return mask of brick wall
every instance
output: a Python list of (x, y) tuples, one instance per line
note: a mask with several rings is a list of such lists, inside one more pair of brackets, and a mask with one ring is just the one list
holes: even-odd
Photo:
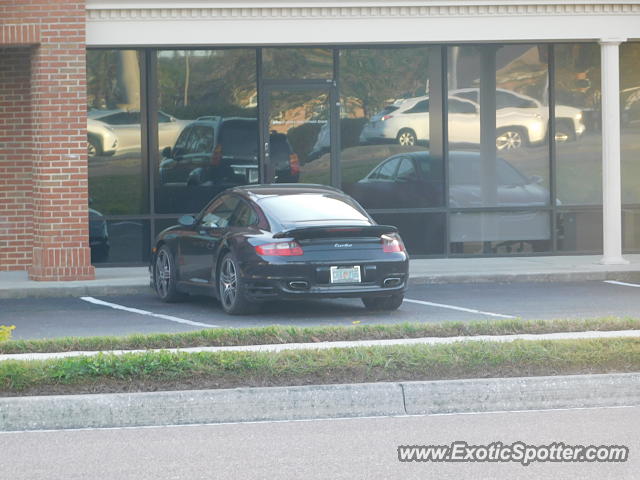
[(0, 207), (0, 270), (28, 269), (33, 280), (72, 280), (93, 278), (88, 239), (86, 131), (85, 3), (77, 0), (21, 1), (0, 0), (0, 130)]
[(31, 263), (33, 228), (33, 213), (32, 190), (33, 139), (34, 133), (31, 112), (30, 79), (30, 66), (31, 48), (22, 48), (0, 49), (0, 270), (26, 270)]

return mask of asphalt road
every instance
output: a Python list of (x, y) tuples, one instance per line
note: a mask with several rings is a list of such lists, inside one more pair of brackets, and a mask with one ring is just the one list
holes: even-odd
[[(115, 335), (188, 331), (211, 327), (251, 327), (277, 324), (303, 326), (369, 324), (417, 322), (465, 321), (517, 317), (529, 319), (616, 316), (637, 316), (640, 311), (640, 290), (636, 287), (599, 282), (572, 283), (455, 284), (414, 286), (410, 288), (400, 309), (393, 312), (368, 312), (358, 299), (345, 299), (303, 302), (279, 302), (265, 305), (261, 313), (249, 316), (235, 317), (224, 314), (217, 301), (204, 297), (194, 297), (180, 304), (163, 304), (152, 293), (141, 295), (102, 297), (96, 299), (113, 305), (100, 305), (78, 298), (26, 299), (0, 300), (0, 324), (16, 326), (13, 337), (17, 339), (72, 336)], [(146, 313), (115, 309), (114, 306), (141, 310)], [(168, 316), (160, 318), (149, 314)]]
[[(575, 479), (624, 480), (638, 478), (640, 437), (640, 407), (590, 409), (408, 417), (391, 417), (167, 427), (38, 432), (0, 433), (0, 478), (13, 480), (100, 479), (138, 480), (153, 479), (397, 479), (531, 479), (542, 480)], [(537, 446), (561, 442), (567, 445), (616, 445), (629, 447), (629, 460), (619, 463), (536, 463), (526, 466), (516, 463), (469, 463), (399, 462), (397, 448), (401, 445), (447, 445), (455, 441), (463, 441), (471, 445), (487, 445), (493, 442), (509, 445), (518, 441)]]

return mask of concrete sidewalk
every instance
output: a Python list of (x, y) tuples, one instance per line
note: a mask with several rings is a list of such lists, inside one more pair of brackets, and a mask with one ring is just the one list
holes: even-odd
[[(410, 284), (490, 282), (511, 282), (613, 280), (632, 282), (640, 282), (640, 254), (624, 255), (630, 263), (625, 265), (600, 265), (601, 255), (473, 258), (424, 259), (412, 260), (410, 266)], [(26, 272), (0, 272), (0, 298), (29, 298), (42, 297), (122, 295), (149, 292), (149, 280), (147, 267), (121, 267), (119, 268), (96, 268), (96, 280), (88, 281), (60, 282), (37, 282), (29, 280)]]

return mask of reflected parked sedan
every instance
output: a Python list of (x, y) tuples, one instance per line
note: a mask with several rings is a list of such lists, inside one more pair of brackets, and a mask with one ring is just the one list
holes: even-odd
[(317, 185), (294, 184), (238, 186), (219, 194), (196, 216), (182, 216), (180, 224), (165, 230), (157, 238), (150, 265), (151, 283), (161, 300), (171, 302), (183, 298), (186, 293), (207, 294), (218, 298), (225, 312), (232, 314), (244, 314), (255, 310), (262, 301), (287, 298), (296, 299), (339, 297), (360, 297), (366, 308), (380, 310), (395, 310), (401, 305), (408, 278), (408, 255), (395, 227), (379, 225), (351, 198), (334, 188)]
[[(441, 161), (430, 156), (428, 151), (397, 154), (388, 158), (375, 167), (366, 177), (349, 186), (345, 186), (345, 190), (367, 209), (424, 208), (444, 206), (444, 177)], [(528, 177), (502, 158), (496, 158), (491, 170), (495, 172), (490, 183), (482, 186), (483, 168), (481, 156), (475, 152), (452, 151), (449, 155), (449, 207), (457, 208), (504, 207), (506, 211), (523, 207), (547, 207), (550, 200), (549, 190), (543, 186), (541, 177)], [(551, 236), (548, 214), (542, 210), (535, 211), (499, 212), (493, 213), (494, 225), (502, 224), (500, 228), (487, 229), (482, 226), (482, 215), (457, 212), (450, 214), (450, 242), (485, 241), (548, 240)]]
[[(444, 206), (444, 178), (441, 161), (430, 156), (428, 151), (403, 153), (389, 157), (378, 165), (366, 176), (350, 186), (345, 186), (345, 190), (367, 209), (375, 209), (429, 207)], [(496, 173), (494, 206), (545, 206), (549, 200), (549, 191), (541, 185), (542, 179), (536, 176), (528, 177), (502, 158), (497, 158), (495, 165)], [(482, 163), (480, 154), (475, 152), (454, 151), (449, 153), (450, 175), (449, 202), (451, 207), (477, 207), (486, 206), (487, 202), (482, 198)]]

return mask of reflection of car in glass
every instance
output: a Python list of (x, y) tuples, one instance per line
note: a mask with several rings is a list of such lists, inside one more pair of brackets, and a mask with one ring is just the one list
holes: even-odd
[(109, 255), (110, 246), (109, 241), (109, 236), (107, 227), (107, 223), (102, 214), (94, 209), (89, 208), (89, 240), (92, 262), (101, 262), (106, 261)]
[[(382, 162), (364, 178), (350, 186), (345, 186), (345, 191), (366, 208), (375, 209), (422, 207), (440, 207), (444, 205), (444, 179), (441, 161), (430, 156), (428, 152), (409, 152), (392, 156)], [(449, 190), (449, 206), (455, 208), (484, 207), (488, 206), (517, 207), (547, 206), (549, 201), (549, 191), (543, 186), (540, 177), (528, 177), (501, 158), (496, 158), (495, 203), (483, 201), (482, 184), (482, 161), (479, 153), (454, 151), (449, 154), (450, 185)], [(545, 240), (550, 238), (549, 218), (546, 212), (503, 212), (492, 214), (496, 224), (503, 221), (499, 230), (486, 232), (479, 225), (482, 221), (481, 215), (455, 212), (450, 218), (450, 238), (452, 242), (493, 240), (500, 241)]]
[[(383, 140), (394, 140), (401, 145), (411, 146), (417, 143), (429, 140), (429, 97), (415, 97), (397, 101), (372, 117), (363, 129), (360, 138), (361, 143), (372, 143)], [(542, 142), (546, 135), (546, 124), (538, 112), (521, 109), (502, 109), (496, 111), (496, 122), (497, 132), (496, 145), (499, 150), (520, 148), (521, 146)], [(480, 140), (480, 117), (479, 104), (470, 100), (450, 96), (448, 100), (449, 142), (461, 144), (478, 144)]]
[[(497, 130), (496, 147), (500, 150), (516, 149), (527, 145), (538, 144), (546, 139), (548, 125), (548, 108), (535, 99), (499, 88), (496, 92), (496, 126)], [(398, 100), (392, 105), (386, 107), (379, 113), (373, 116), (363, 129), (360, 138), (361, 143), (373, 143), (379, 141), (391, 140), (403, 145), (414, 145), (418, 142), (429, 140), (429, 98), (425, 96)], [(449, 142), (461, 144), (478, 144), (480, 140), (480, 118), (477, 88), (451, 90), (448, 105)], [(574, 140), (585, 131), (581, 110), (570, 106), (556, 105), (556, 140)]]
[(325, 122), (319, 130), (317, 138), (311, 150), (308, 155), (309, 161), (314, 160), (329, 152), (330, 150), (330, 132), (329, 123)]
[(263, 300), (347, 297), (360, 297), (367, 309), (394, 310), (401, 305), (408, 278), (408, 256), (395, 227), (377, 225), (357, 203), (337, 189), (316, 185), (299, 184), (239, 186), (215, 197), (197, 216), (182, 216), (177, 225), (164, 231), (158, 236), (150, 264), (151, 284), (163, 301), (177, 301), (185, 292), (216, 295), (227, 314), (243, 314), (255, 309)]
[[(428, 152), (409, 152), (392, 156), (380, 163), (367, 176), (344, 189), (366, 208), (372, 209), (393, 208), (428, 207), (442, 206), (444, 202), (444, 179), (441, 162), (430, 156)], [(528, 177), (502, 158), (496, 158), (497, 190), (497, 206), (543, 206), (549, 202), (549, 191), (542, 186), (540, 177)], [(475, 152), (452, 151), (449, 155), (450, 175), (449, 202), (451, 207), (476, 207), (483, 206), (481, 190), (482, 166), (480, 154)]]
[[(112, 155), (140, 151), (141, 147), (141, 120), (139, 111), (127, 111), (119, 109), (111, 110), (103, 110), (93, 109), (88, 112), (87, 130), (88, 140), (88, 153), (89, 157), (100, 155)], [(191, 121), (179, 120), (163, 112), (158, 112), (158, 131), (160, 148), (172, 145), (181, 131)]]
[[(219, 184), (230, 186), (258, 182), (258, 124), (256, 119), (236, 117), (218, 118), (220, 117), (194, 121), (183, 130), (172, 149), (167, 146), (162, 152), (162, 159), (160, 165), (160, 181), (163, 185), (175, 183), (196, 186)], [(272, 133), (270, 137), (270, 158), (276, 164), (276, 182), (296, 182), (299, 174), (299, 163), (284, 134)]]
[[(583, 122), (583, 113), (581, 109), (575, 107), (558, 104), (555, 107), (556, 129), (556, 134), (555, 136), (557, 141), (569, 141), (576, 140), (584, 133), (586, 128)], [(547, 129), (549, 114), (549, 107), (544, 105), (539, 101), (531, 97), (508, 90), (498, 88), (496, 91), (496, 109), (517, 111), (521, 109), (531, 109), (528, 111), (536, 111), (545, 122), (545, 132)], [(465, 88), (450, 91), (450, 95), (455, 97), (467, 99), (479, 103), (479, 88)]]

